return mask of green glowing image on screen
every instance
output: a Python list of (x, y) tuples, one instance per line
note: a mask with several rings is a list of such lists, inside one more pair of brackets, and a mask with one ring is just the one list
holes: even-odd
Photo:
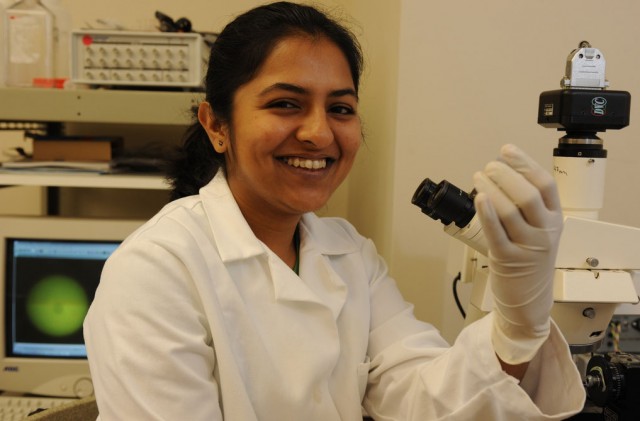
[(69, 335), (80, 329), (89, 306), (88, 297), (79, 282), (69, 277), (61, 275), (48, 276), (37, 282), (28, 294), (26, 303), (27, 313), (30, 320), (40, 331), (51, 336), (58, 337)]

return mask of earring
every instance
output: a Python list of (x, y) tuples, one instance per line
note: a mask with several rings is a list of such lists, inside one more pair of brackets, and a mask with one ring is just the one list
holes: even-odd
[(223, 144), (223, 141), (218, 141), (218, 145), (221, 146), (223, 146), (224, 142)]

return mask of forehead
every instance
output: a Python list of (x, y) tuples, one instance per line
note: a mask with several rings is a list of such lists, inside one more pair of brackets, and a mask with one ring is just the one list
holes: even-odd
[[(265, 83), (289, 82), (310, 83), (330, 80), (341, 89), (348, 88), (354, 88), (352, 75), (348, 61), (341, 49), (332, 41), (323, 36), (317, 37), (306, 35), (294, 35), (282, 39), (276, 43), (255, 76), (253, 81)], [(275, 80), (279, 78), (288, 78), (292, 80)]]

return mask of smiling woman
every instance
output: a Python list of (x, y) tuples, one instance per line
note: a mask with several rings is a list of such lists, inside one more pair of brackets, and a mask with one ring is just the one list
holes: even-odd
[[(246, 421), (269, 420), (360, 420), (364, 411), (375, 419), (413, 420), (452, 419), (562, 419), (581, 407), (583, 396), (580, 378), (562, 338), (544, 311), (545, 293), (535, 302), (541, 326), (532, 341), (530, 326), (516, 327), (502, 322), (504, 343), (515, 350), (530, 345), (526, 359), (506, 360), (492, 342), (496, 316), (488, 316), (465, 329), (451, 348), (433, 327), (414, 318), (412, 306), (403, 299), (373, 244), (342, 218), (319, 218), (313, 211), (323, 206), (348, 174), (362, 142), (358, 95), (362, 58), (359, 45), (347, 29), (314, 7), (280, 1), (252, 9), (229, 23), (213, 44), (206, 81), (206, 99), (195, 112), (196, 121), (186, 134), (181, 151), (170, 172), (174, 200), (124, 242), (105, 264), (98, 290), (84, 323), (84, 333), (101, 420), (170, 419)], [(486, 219), (498, 232), (507, 218), (519, 230), (523, 218), (518, 214), (506, 215), (512, 201), (491, 189), (494, 172), (487, 172), (479, 195)], [(511, 177), (516, 168), (525, 174), (506, 184), (515, 191), (538, 192), (537, 177), (547, 180), (518, 149), (504, 149), (502, 177)], [(508, 242), (506, 233), (491, 235), (505, 259), (502, 275), (510, 275), (509, 267), (527, 267), (527, 254)], [(546, 250), (536, 249), (537, 263), (554, 258), (552, 243)], [(532, 205), (546, 216), (544, 198), (533, 195)], [(520, 301), (513, 299), (511, 313), (521, 317)], [(545, 276), (534, 287), (544, 290), (550, 284)], [(499, 216), (493, 211), (494, 197), (500, 197)], [(550, 229), (538, 217), (536, 229)], [(563, 393), (563, 402), (553, 399)], [(543, 196), (554, 196), (553, 188)]]
[[(205, 80), (205, 99), (210, 108), (209, 116), (204, 115), (202, 107), (197, 112), (194, 123), (186, 134), (180, 154), (171, 164), (168, 177), (174, 188), (172, 195), (173, 199), (195, 194), (214, 176), (220, 166), (225, 167), (226, 161), (224, 153), (215, 149), (220, 139), (210, 142), (211, 130), (205, 133), (205, 127), (199, 123), (204, 118), (212, 118), (227, 130), (236, 128), (232, 118), (235, 113), (240, 89), (268, 66), (271, 79), (267, 82), (263, 74), (259, 92), (254, 90), (258, 87), (253, 83), (253, 106), (272, 109), (275, 117), (277, 109), (283, 117), (302, 105), (297, 103), (304, 98), (308, 103), (312, 94), (323, 94), (332, 99), (334, 104), (327, 102), (324, 113), (351, 115), (352, 124), (360, 123), (356, 116), (359, 85), (363, 64), (362, 52), (355, 38), (347, 29), (324, 14), (310, 7), (302, 6), (289, 8), (283, 7), (284, 3), (277, 3), (251, 10), (230, 22), (212, 47), (209, 66)], [(294, 79), (277, 79), (284, 77), (296, 77), (309, 86), (314, 77), (321, 76), (327, 82), (326, 67), (318, 59), (319, 53), (312, 51), (322, 44), (330, 44), (326, 48), (334, 50), (329, 64), (344, 86), (334, 87), (335, 91), (322, 93), (309, 91), (310, 87), (295, 83)], [(297, 64), (304, 64), (308, 69), (297, 69)], [(287, 62), (277, 63), (283, 57)]]
[[(339, 48), (323, 36), (317, 37), (295, 35), (282, 39), (273, 49), (254, 78), (239, 88), (234, 97), (232, 118), (230, 123), (218, 121), (207, 103), (201, 104), (199, 116), (216, 152), (225, 155), (225, 167), (227, 180), (240, 209), (252, 228), (265, 218), (281, 223), (286, 231), (292, 232), (303, 213), (316, 210), (324, 205), (349, 172), (360, 144), (360, 121), (357, 113), (357, 97), (346, 58)], [(290, 224), (288, 231), (283, 225)]]

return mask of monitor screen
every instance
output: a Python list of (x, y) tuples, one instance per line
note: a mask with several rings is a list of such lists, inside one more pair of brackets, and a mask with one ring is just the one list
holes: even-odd
[(115, 241), (101, 242), (88, 240), (64, 241), (63, 240), (7, 238), (6, 243), (7, 262), (6, 267), (7, 309), (10, 313), (7, 319), (7, 355), (24, 357), (71, 358), (85, 358), (86, 354), (82, 334), (82, 323), (98, 284), (104, 262), (120, 243)]
[(57, 217), (32, 217), (12, 218), (0, 217), (0, 256), (2, 289), (0, 293), (3, 317), (0, 356), (0, 390), (4, 391), (52, 396), (85, 396), (93, 393), (82, 332), (82, 324), (97, 288), (104, 263), (125, 237), (141, 225), (143, 221), (129, 221), (61, 218)]

